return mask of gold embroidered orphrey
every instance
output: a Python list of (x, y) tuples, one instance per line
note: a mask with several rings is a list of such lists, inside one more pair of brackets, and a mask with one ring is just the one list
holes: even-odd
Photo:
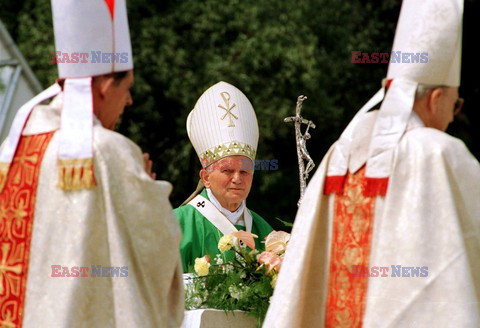
[(219, 104), (218, 107), (225, 110), (225, 114), (219, 119), (224, 120), (228, 115), (228, 127), (235, 127), (235, 125), (232, 119), (232, 117), (236, 119), (238, 119), (238, 117), (233, 113), (232, 112), (233, 108), (237, 105), (234, 102), (230, 108), (230, 94), (225, 91), (220, 93), (221, 96), (224, 101), (225, 105)]
[(38, 181), (43, 156), (52, 137), (54, 132), (21, 137), (8, 175), (5, 187), (0, 194), (0, 327), (6, 327), (13, 328), (22, 326), (23, 314), (25, 303), (26, 287), (34, 218), (34, 214)]

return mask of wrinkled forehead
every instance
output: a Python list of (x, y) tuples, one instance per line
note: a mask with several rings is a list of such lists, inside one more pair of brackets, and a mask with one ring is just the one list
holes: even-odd
[(227, 170), (225, 169), (232, 170), (253, 170), (253, 161), (249, 158), (245, 156), (235, 155), (233, 156), (228, 156), (217, 161), (213, 163), (206, 168), (209, 170)]

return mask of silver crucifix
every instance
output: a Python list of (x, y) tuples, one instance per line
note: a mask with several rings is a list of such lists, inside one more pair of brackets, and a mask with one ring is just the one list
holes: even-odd
[[(300, 188), (300, 197), (297, 206), (300, 206), (306, 187), (307, 183), (306, 182), (312, 169), (313, 169), (315, 165), (308, 152), (306, 146), (306, 141), (312, 137), (308, 132), (310, 127), (314, 129), (316, 126), (312, 121), (304, 119), (301, 115), (302, 103), (308, 98), (302, 95), (298, 97), (296, 105), (296, 116), (284, 118), (284, 122), (295, 122), (295, 132), (297, 153), (299, 170)], [(301, 129), (301, 124), (306, 124), (307, 126), (304, 134), (302, 134)], [(307, 161), (306, 169), (304, 161)]]

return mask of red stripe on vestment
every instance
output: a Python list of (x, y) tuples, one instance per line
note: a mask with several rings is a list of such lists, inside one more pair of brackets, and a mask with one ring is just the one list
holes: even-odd
[(0, 327), (21, 327), (22, 325), (31, 240), (37, 187), (40, 168), (44, 153), (54, 133), (55, 132), (30, 136), (22, 136), (20, 140), (8, 174), (6, 184), (0, 195)]

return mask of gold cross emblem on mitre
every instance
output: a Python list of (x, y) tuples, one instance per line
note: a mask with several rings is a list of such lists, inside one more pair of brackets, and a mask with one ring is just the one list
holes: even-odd
[(230, 101), (231, 95), (227, 92), (225, 91), (220, 93), (220, 95), (224, 101), (224, 105), (219, 103), (218, 107), (224, 110), (225, 110), (225, 114), (219, 119), (224, 120), (228, 115), (228, 127), (235, 127), (232, 117), (236, 119), (238, 119), (238, 118), (233, 112), (232, 114), (233, 107), (234, 109), (236, 105), (234, 102), (230, 107)]

